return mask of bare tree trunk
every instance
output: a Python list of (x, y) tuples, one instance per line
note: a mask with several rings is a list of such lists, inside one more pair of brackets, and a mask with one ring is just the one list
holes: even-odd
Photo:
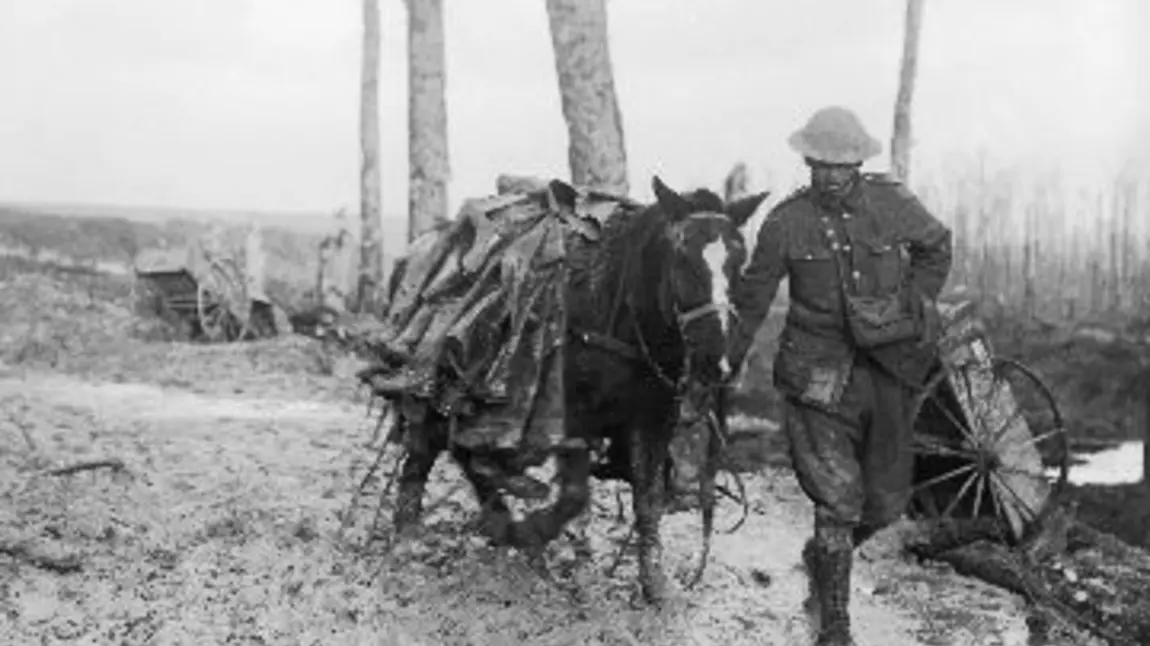
[(442, 0), (407, 0), (408, 18), (409, 148), (409, 204), (408, 241), (412, 240), (448, 217), (447, 189), (450, 173), (447, 135), (445, 44)]
[(608, 29), (605, 0), (547, 0), (546, 4), (554, 53), (563, 113), (569, 132), (569, 164), (573, 183), (623, 195), (629, 192), (624, 134), (608, 45)]
[(900, 73), (899, 88), (895, 106), (894, 125), (891, 146), (891, 170), (895, 177), (903, 182), (909, 181), (910, 165), (910, 153), (912, 133), (911, 122), (911, 107), (917, 70), (918, 45), (921, 26), (922, 0), (907, 0), (904, 33), (904, 47)]
[(380, 61), (380, 17), (378, 0), (363, 0), (364, 22), (361, 81), (361, 102), (360, 123), (361, 157), (360, 211), (361, 223), (361, 247), (356, 307), (360, 311), (373, 307), (383, 279), (381, 192), (379, 161), (379, 146), (380, 142), (378, 104), (378, 80)]

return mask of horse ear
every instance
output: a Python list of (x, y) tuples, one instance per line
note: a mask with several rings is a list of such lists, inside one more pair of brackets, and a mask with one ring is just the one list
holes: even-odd
[(724, 211), (730, 220), (738, 227), (742, 227), (757, 210), (764, 200), (769, 196), (770, 192), (764, 191), (764, 192), (739, 199), (734, 201), (727, 205)]
[(680, 219), (686, 217), (692, 211), (690, 203), (686, 201), (683, 197), (666, 185), (658, 176), (654, 176), (652, 182), (653, 189), (657, 202), (671, 219)]
[(548, 188), (555, 201), (556, 205), (574, 210), (577, 197), (577, 191), (569, 184), (557, 179), (553, 179), (548, 183)]

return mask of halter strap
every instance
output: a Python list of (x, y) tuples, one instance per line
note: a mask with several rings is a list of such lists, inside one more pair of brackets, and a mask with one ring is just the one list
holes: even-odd
[(729, 304), (717, 304), (713, 302), (709, 302), (700, 306), (691, 309), (686, 312), (677, 314), (678, 323), (681, 328), (698, 319), (704, 316), (715, 313), (724, 314), (731, 314), (735, 312), (733, 305)]

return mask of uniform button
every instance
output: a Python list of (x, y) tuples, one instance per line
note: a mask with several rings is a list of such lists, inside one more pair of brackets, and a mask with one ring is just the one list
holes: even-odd
[(850, 213), (843, 213), (842, 218), (846, 220), (848, 220), (852, 217)]
[(840, 246), (837, 242), (833, 242), (830, 246), (833, 251), (838, 251), (840, 247)]
[(844, 251), (849, 251), (851, 250), (851, 246), (849, 244), (846, 244), (842, 246)]
[(829, 228), (825, 231), (828, 236), (833, 238), (835, 234), (835, 230)]
[(858, 281), (861, 277), (861, 276), (860, 272), (856, 270), (852, 272), (852, 278), (856, 281)]

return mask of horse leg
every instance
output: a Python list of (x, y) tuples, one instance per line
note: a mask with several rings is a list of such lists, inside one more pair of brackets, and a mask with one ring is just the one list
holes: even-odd
[(669, 456), (670, 434), (669, 421), (661, 419), (654, 423), (649, 422), (635, 425), (630, 431), (633, 509), (638, 540), (639, 556), (639, 577), (642, 593), (647, 602), (654, 605), (660, 605), (668, 600), (668, 584), (662, 565), (662, 545), (660, 535), (660, 524), (663, 513), (665, 489), (665, 465)]
[(408, 452), (402, 463), (399, 476), (396, 509), (393, 516), (393, 524), (397, 533), (401, 533), (419, 520), (422, 510), (423, 498), (430, 473), (438, 457), (448, 447), (447, 420), (426, 416), (419, 430), (423, 432), (412, 434), (408, 429), (407, 446)]
[(513, 525), (512, 540), (514, 545), (529, 552), (540, 553), (545, 546), (559, 536), (570, 521), (580, 515), (587, 509), (590, 499), (589, 485), (591, 466), (590, 451), (585, 448), (573, 449), (562, 449), (556, 455), (558, 477), (561, 484), (556, 502), (548, 508), (532, 512), (520, 522)]
[(473, 487), (481, 507), (480, 524), (481, 531), (497, 545), (509, 544), (511, 538), (511, 527), (513, 523), (511, 513), (503, 497), (498, 482), (474, 467), (472, 451), (460, 447), (452, 448), (452, 455)]

